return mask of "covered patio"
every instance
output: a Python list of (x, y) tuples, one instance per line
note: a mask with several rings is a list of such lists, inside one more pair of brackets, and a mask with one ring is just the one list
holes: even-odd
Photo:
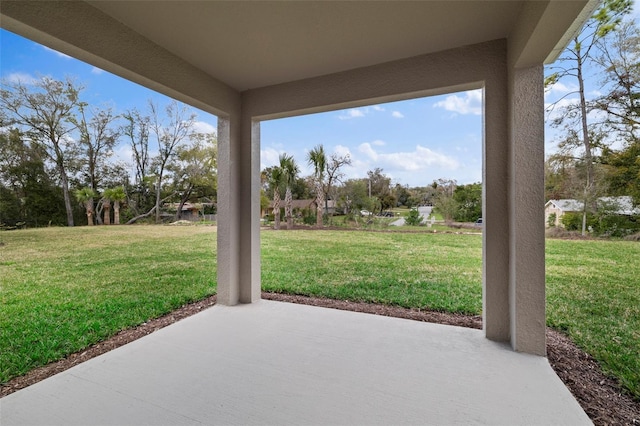
[[(548, 366), (545, 356), (544, 175), (543, 64), (553, 61), (597, 5), (596, 0), (368, 2), (23, 1), (3, 1), (0, 10), (2, 27), (218, 116), (218, 302), (220, 306), (2, 400), (2, 423), (38, 422), (38, 407), (61, 407), (58, 423), (120, 423), (124, 412), (134, 423), (430, 423), (579, 423), (588, 421)], [(482, 88), (484, 109), (483, 172), (483, 332), (429, 325), (260, 301), (260, 121), (447, 93)], [(76, 396), (89, 409), (77, 409)], [(196, 335), (195, 343), (181, 339)], [(46, 422), (54, 422), (51, 409)]]
[(589, 419), (543, 357), (514, 352), (507, 345), (484, 339), (482, 331), (310, 306), (264, 300), (255, 303), (232, 307), (219, 305), (6, 397), (0, 401), (0, 419), (3, 425), (63, 424), (68, 425), (106, 424), (128, 425), (273, 424), (321, 425), (462, 424), (562, 424), (567, 425), (590, 424)]

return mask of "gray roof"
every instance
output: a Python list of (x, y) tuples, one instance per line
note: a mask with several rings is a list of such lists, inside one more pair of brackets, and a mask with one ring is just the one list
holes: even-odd
[(583, 202), (573, 199), (561, 199), (559, 200), (549, 200), (546, 205), (552, 204), (556, 208), (565, 212), (574, 212), (583, 210)]
[[(602, 197), (598, 199), (597, 203), (600, 208), (611, 208), (616, 214), (623, 215), (640, 215), (640, 207), (634, 207), (632, 197), (630, 196), (621, 196), (617, 197)], [(564, 212), (578, 212), (583, 211), (583, 202), (575, 199), (561, 199), (559, 200), (550, 200), (546, 203), (545, 207), (551, 204), (556, 208)]]

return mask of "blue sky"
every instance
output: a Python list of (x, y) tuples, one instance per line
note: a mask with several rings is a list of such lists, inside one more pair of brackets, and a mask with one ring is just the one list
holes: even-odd
[[(461, 184), (481, 181), (482, 169), (482, 91), (470, 91), (439, 96), (263, 122), (261, 129), (261, 168), (276, 164), (279, 154), (284, 153), (294, 156), (305, 176), (311, 172), (305, 160), (308, 150), (321, 143), (328, 153), (350, 154), (352, 166), (344, 169), (347, 178), (365, 177), (368, 170), (379, 167), (396, 183), (412, 186), (425, 186), (439, 178), (455, 179)], [(85, 87), (83, 94), (87, 102), (113, 107), (117, 113), (135, 107), (144, 111), (149, 98), (160, 104), (166, 104), (169, 98), (4, 30), (0, 30), (0, 77), (4, 79), (19, 79), (26, 83), (39, 76), (49, 76), (59, 79), (69, 76), (75, 77), (77, 82)], [(572, 82), (562, 81), (547, 93), (546, 103), (553, 102), (574, 89)], [(214, 131), (216, 124), (216, 117), (197, 110), (199, 131)], [(131, 151), (124, 142), (116, 150), (116, 157), (127, 161), (131, 160)], [(548, 128), (545, 144), (547, 153), (554, 151), (556, 132)], [(592, 94), (598, 94), (595, 86), (589, 89)], [(633, 17), (638, 18), (638, 2)], [(562, 102), (572, 102), (573, 96)]]

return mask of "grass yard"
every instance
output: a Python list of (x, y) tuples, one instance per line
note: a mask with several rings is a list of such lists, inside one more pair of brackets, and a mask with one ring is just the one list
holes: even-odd
[(0, 383), (22, 374), (35, 367), (44, 365), (106, 338), (125, 328), (131, 327), (169, 312), (188, 302), (198, 300), (215, 293), (215, 247), (216, 235), (213, 227), (175, 227), (171, 226), (97, 227), (47, 228), (0, 233), (0, 277)]
[[(45, 364), (103, 339), (117, 332), (168, 312), (183, 304), (215, 293), (215, 228), (207, 226), (149, 226), (54, 228), (6, 232), (0, 234), (0, 316), (0, 383), (38, 366)], [(265, 290), (398, 305), (408, 307), (477, 314), (481, 313), (481, 235), (336, 231), (264, 231), (262, 235), (262, 285)], [(640, 400), (640, 244), (631, 242), (547, 240), (547, 323), (569, 334), (576, 343), (599, 360), (606, 371), (617, 377)]]
[(470, 314), (480, 313), (482, 306), (482, 287), (481, 236), (395, 232), (313, 231), (272, 232), (262, 232), (262, 286), (264, 290), (388, 304)]
[(546, 240), (547, 296), (547, 324), (568, 334), (575, 343), (598, 360), (606, 372), (619, 378), (623, 385), (633, 393), (636, 399), (640, 400), (640, 243), (625, 241)]

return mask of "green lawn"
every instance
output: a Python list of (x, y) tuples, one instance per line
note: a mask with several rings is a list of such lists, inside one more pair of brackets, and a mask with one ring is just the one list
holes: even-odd
[(0, 383), (109, 337), (122, 329), (134, 326), (169, 312), (188, 302), (198, 300), (215, 293), (215, 233), (212, 227), (196, 227), (115, 226), (111, 227), (48, 228), (0, 233), (0, 277)]
[[(38, 366), (45, 364), (103, 339), (117, 332), (168, 312), (183, 304), (215, 293), (215, 228), (207, 226), (176, 227), (172, 226), (51, 228), (0, 233), (0, 278), (0, 383)], [(402, 306), (477, 314), (481, 312), (481, 235), (345, 231), (264, 231), (262, 235), (262, 282), (264, 290), (393, 304)], [(548, 324), (569, 334), (576, 343), (599, 360), (606, 371), (618, 377), (636, 398), (640, 396), (640, 244), (631, 242), (547, 240), (547, 272)]]

